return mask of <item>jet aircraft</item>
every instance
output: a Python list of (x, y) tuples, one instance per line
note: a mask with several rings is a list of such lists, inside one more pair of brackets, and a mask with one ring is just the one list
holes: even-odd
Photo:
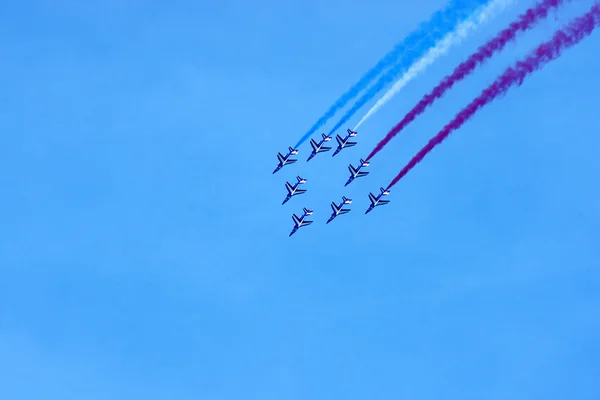
[(376, 196), (375, 196), (371, 193), (369, 193), (369, 198), (371, 202), (371, 204), (365, 213), (366, 214), (373, 210), (376, 206), (383, 205), (389, 203), (389, 200), (381, 200), (382, 196), (387, 195), (389, 195), (389, 190), (385, 190), (382, 186), (380, 189), (381, 193)]
[(295, 214), (291, 215), (294, 221), (294, 225), (295, 224), (293, 229), (289, 235), (290, 237), (301, 227), (305, 226), (310, 225), (313, 221), (306, 220), (306, 217), (313, 214), (313, 211), (303, 207), (304, 213), (300, 218)]
[(289, 158), (293, 155), (297, 155), (298, 154), (298, 150), (291, 147), (288, 147), (289, 151), (287, 155), (283, 156), (279, 151), (278, 156), (279, 163), (277, 167), (273, 172), (273, 174), (280, 170), (285, 165), (294, 163), (298, 160)]
[(370, 162), (365, 161), (362, 159), (360, 159), (360, 164), (357, 169), (353, 167), (352, 164), (349, 164), (349, 170), (351, 175), (345, 185), (346, 186), (351, 183), (354, 179), (360, 177), (365, 176), (369, 174), (369, 172), (365, 172), (360, 170), (364, 167), (368, 167), (370, 164)]
[(328, 147), (324, 146), (324, 143), (330, 141), (332, 136), (328, 136), (323, 133), (322, 136), (322, 140), (318, 143), (313, 139), (310, 140), (311, 145), (313, 149), (307, 160), (307, 162), (311, 160), (315, 155), (321, 152), (326, 152), (332, 149), (332, 147)]
[(295, 195), (297, 195), (305, 193), (307, 191), (304, 189), (298, 189), (299, 185), (306, 183), (307, 180), (298, 176), (297, 177), (297, 181), (293, 186), (288, 182), (286, 181), (285, 185), (288, 192), (288, 193), (285, 199), (282, 203), (282, 205), (286, 203), (289, 200)]
[(352, 137), (356, 137), (357, 136), (357, 132), (347, 129), (348, 134), (343, 140), (339, 135), (336, 135), (336, 139), (338, 143), (338, 146), (332, 156), (334, 156), (340, 152), (343, 148), (347, 147), (351, 147), (357, 144), (357, 142), (351, 142), (348, 140)]
[(342, 198), (342, 202), (338, 205), (335, 204), (335, 202), (332, 202), (331, 205), (333, 212), (332, 214), (326, 223), (330, 223), (333, 219), (339, 215), (347, 213), (352, 210), (348, 209), (344, 209), (343, 206), (347, 204), (351, 204), (352, 200), (348, 199), (344, 196)]

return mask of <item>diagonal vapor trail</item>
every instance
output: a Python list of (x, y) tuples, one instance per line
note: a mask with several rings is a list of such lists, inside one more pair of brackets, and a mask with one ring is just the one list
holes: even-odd
[(483, 8), (475, 18), (471, 18), (462, 23), (455, 31), (449, 34), (433, 48), (422, 58), (408, 69), (402, 76), (368, 111), (355, 126), (352, 130), (357, 131), (360, 126), (386, 104), (403, 88), (413, 79), (425, 70), (428, 66), (432, 64), (440, 57), (447, 53), (452, 46), (459, 44), (473, 31), (477, 29), (513, 2), (513, 0), (499, 0), (493, 1)]
[(369, 160), (373, 157), (380, 151), (397, 135), (419, 115), (423, 113), (427, 108), (440, 98), (458, 82), (462, 80), (477, 68), (497, 53), (503, 50), (506, 45), (516, 39), (518, 33), (524, 32), (534, 27), (537, 23), (546, 18), (551, 10), (558, 8), (564, 4), (566, 0), (543, 0), (519, 16), (516, 21), (512, 22), (509, 27), (501, 31), (493, 38), (483, 45), (465, 61), (458, 65), (451, 74), (447, 76), (430, 92), (422, 97), (422, 98), (405, 116), (397, 125), (393, 127), (379, 143), (375, 147), (366, 159)]
[[(458, 26), (459, 21), (450, 29), (440, 30), (431, 35), (428, 41), (424, 42), (422, 46), (418, 46), (412, 51), (407, 52), (400, 61), (379, 78), (379, 80), (366, 91), (342, 117), (334, 126), (328, 134), (331, 135), (347, 122), (361, 108), (408, 69), (411, 73), (410, 79), (414, 78), (414, 69), (417, 68), (423, 70), (440, 56), (448, 51), (452, 44), (460, 41), (461, 35), (466, 37), (470, 31), (467, 27), (475, 28), (479, 26), (469, 19)], [(483, 23), (514, 0), (492, 0), (486, 5), (480, 8), (480, 18)]]
[(444, 9), (433, 14), (429, 20), (423, 23), (405, 39), (399, 43), (337, 100), (329, 108), (311, 127), (301, 138), (293, 148), (297, 148), (307, 140), (314, 132), (325, 124), (339, 110), (355, 97), (385, 70), (398, 62), (401, 57), (404, 63), (408, 62), (406, 53), (412, 54), (414, 59), (418, 58), (431, 46), (448, 32), (452, 31), (455, 26), (488, 0), (451, 0)]
[(499, 96), (504, 95), (513, 86), (520, 86), (529, 75), (542, 68), (550, 62), (560, 57), (563, 51), (577, 44), (586, 37), (590, 35), (600, 23), (600, 4), (595, 3), (587, 13), (573, 20), (562, 29), (557, 31), (550, 41), (541, 44), (535, 49), (523, 60), (510, 67), (476, 98), (462, 110), (435, 136), (416, 154), (391, 182), (386, 189), (390, 189), (421, 161), (432, 150), (453, 132), (459, 128), (479, 110)]

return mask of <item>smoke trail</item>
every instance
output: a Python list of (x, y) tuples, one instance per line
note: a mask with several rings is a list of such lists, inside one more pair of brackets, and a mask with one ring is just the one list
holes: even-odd
[(513, 1), (511, 0), (501, 0), (492, 2), (482, 10), (476, 18), (472, 18), (462, 23), (457, 30), (447, 35), (436, 47), (432, 49), (403, 75), (382, 98), (380, 98), (362, 118), (353, 129), (354, 131), (388, 102), (409, 82), (440, 57), (447, 53), (451, 46), (459, 44), (473, 31), (477, 29), (495, 15), (501, 11)]
[[(318, 129), (323, 125), (351, 100), (355, 97), (386, 69), (397, 62), (399, 57), (403, 56), (407, 51), (416, 52), (415, 58), (430, 47), (438, 40), (481, 5), (487, 3), (488, 0), (451, 0), (444, 9), (434, 13), (428, 21), (420, 24), (418, 28), (401, 42), (399, 43), (337, 100), (313, 125), (302, 137), (293, 148), (297, 148), (303, 143)], [(422, 48), (421, 53), (417, 52)]]
[[(374, 85), (369, 88), (365, 94), (355, 102), (355, 103), (343, 116), (334, 127), (330, 130), (329, 135), (333, 133), (343, 125), (363, 106), (374, 97), (389, 84), (393, 82), (396, 78), (425, 54), (430, 49), (434, 46), (441, 40), (455, 30), (456, 26), (460, 21), (456, 21), (456, 23), (449, 29), (434, 31), (427, 40), (423, 42), (412, 50), (404, 54), (403, 58), (383, 75), (379, 79)], [(492, 0), (490, 4), (485, 7), (485, 10), (493, 10), (501, 4), (509, 3), (513, 0)]]
[(478, 66), (482, 64), (516, 38), (517, 33), (529, 30), (538, 22), (546, 17), (551, 9), (557, 8), (563, 4), (565, 0), (544, 0), (518, 17), (517, 21), (511, 23), (509, 27), (499, 32), (496, 36), (481, 47), (465, 61), (456, 67), (454, 71), (450, 75), (445, 77), (430, 93), (426, 94), (412, 110), (408, 112), (402, 120), (386, 134), (385, 138), (381, 140), (367, 158), (368, 161), (374, 156), (394, 137), (419, 115), (423, 113), (427, 107), (434, 103), (436, 99), (441, 97), (458, 82), (463, 79), (469, 74)]
[(524, 60), (517, 62), (514, 67), (510, 67), (476, 98), (468, 105), (417, 153), (392, 181), (386, 188), (390, 189), (424, 158), (434, 147), (438, 145), (454, 131), (459, 128), (480, 109), (497, 97), (505, 94), (513, 85), (520, 86), (528, 75), (542, 68), (548, 63), (561, 55), (562, 51), (571, 47), (578, 43), (600, 25), (600, 4), (595, 4), (586, 14), (573, 20), (564, 28), (557, 31), (551, 40), (540, 45)]

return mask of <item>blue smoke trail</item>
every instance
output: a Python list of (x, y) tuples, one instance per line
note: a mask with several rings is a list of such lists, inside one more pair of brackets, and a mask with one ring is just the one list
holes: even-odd
[[(487, 3), (488, 0), (451, 0), (444, 9), (434, 13), (428, 21), (421, 23), (418, 28), (390, 51), (355, 84), (349, 89), (332, 105), (302, 137), (294, 147), (296, 149), (310, 137), (313, 133), (327, 122), (338, 110), (342, 108), (387, 68), (397, 62), (398, 58), (406, 52), (410, 50), (410, 57), (403, 57), (401, 62), (402, 66), (420, 57), (441, 38), (454, 29), (454, 27), (481, 5)], [(351, 115), (342, 122), (338, 123), (340, 126), (349, 119)], [(378, 91), (370, 95), (369, 99), (376, 95)], [(358, 110), (352, 111), (352, 115)], [(397, 71), (394, 76), (398, 75)]]
[(428, 35), (424, 37), (411, 49), (404, 53), (399, 61), (383, 75), (379, 79), (374, 85), (370, 87), (367, 91), (344, 115), (337, 124), (329, 131), (329, 136), (336, 131), (343, 125), (363, 106), (389, 84), (395, 81), (398, 76), (404, 72), (438, 42), (451, 32), (477, 9), (489, 1), (487, 0), (462, 1), (462, 7), (452, 8), (448, 7), (446, 16), (443, 22), (434, 28)]

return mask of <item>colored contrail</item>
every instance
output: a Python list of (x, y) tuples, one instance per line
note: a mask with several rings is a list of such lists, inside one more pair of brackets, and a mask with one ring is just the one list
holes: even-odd
[(508, 28), (501, 31), (492, 39), (482, 46), (465, 61), (458, 65), (451, 74), (447, 76), (429, 93), (422, 97), (415, 107), (407, 113), (403, 119), (387, 133), (385, 137), (374, 148), (367, 158), (368, 161), (373, 157), (394, 137), (399, 133), (419, 115), (423, 113), (426, 109), (442, 96), (458, 82), (463, 79), (495, 54), (503, 49), (507, 44), (515, 39), (518, 33), (526, 31), (533, 27), (537, 23), (545, 18), (552, 9), (560, 7), (566, 0), (544, 0), (520, 15), (517, 20), (511, 23)]
[(398, 63), (400, 58), (404, 64), (412, 60), (407, 59), (406, 53), (410, 51), (413, 60), (419, 57), (436, 42), (448, 32), (453, 30), (455, 26), (488, 0), (451, 0), (444, 9), (434, 13), (428, 21), (423, 23), (413, 32), (401, 42), (399, 43), (337, 100), (330, 107), (311, 127), (302, 137), (293, 148), (297, 148), (309, 138), (314, 132), (325, 124), (340, 109), (353, 99), (386, 69), (393, 65)]
[(450, 122), (419, 151), (390, 183), (386, 189), (390, 189), (424, 158), (432, 149), (438, 145), (454, 131), (459, 128), (480, 109), (499, 96), (505, 94), (513, 85), (520, 86), (528, 75), (542, 68), (548, 63), (561, 55), (562, 51), (573, 46), (589, 35), (600, 23), (600, 4), (594, 4), (586, 14), (573, 20), (564, 28), (556, 32), (551, 40), (540, 45), (525, 59), (516, 63), (513, 67), (510, 67), (476, 98), (456, 115), (454, 119)]
[(488, 20), (501, 11), (513, 1), (511, 0), (505, 0), (501, 1), (493, 1), (478, 14), (475, 18), (471, 18), (464, 22), (453, 32), (449, 34), (435, 47), (409, 69), (367, 112), (356, 125), (353, 129), (355, 131), (368, 119), (395, 96), (401, 89), (440, 57), (447, 53), (450, 48), (454, 45), (460, 44), (469, 34), (487, 22)]
[[(418, 68), (423, 69), (427, 66), (427, 61), (421, 62), (424, 54), (428, 54), (424, 57), (428, 59), (430, 64), (442, 54), (446, 52), (455, 41), (454, 39), (459, 31), (461, 32), (465, 31), (465, 36), (468, 31), (463, 28), (468, 25), (475, 25), (472, 21), (463, 23), (457, 27), (458, 21), (453, 27), (444, 31), (438, 31), (431, 37), (429, 41), (421, 46), (416, 47), (413, 51), (406, 53), (401, 61), (395, 65), (379, 78), (377, 82), (366, 91), (342, 117), (334, 127), (330, 130), (329, 135), (335, 132), (343, 125), (363, 106), (408, 69), (412, 67), (417, 68), (416, 63), (418, 63)], [(484, 7), (481, 12), (483, 22), (513, 0), (493, 0)]]

